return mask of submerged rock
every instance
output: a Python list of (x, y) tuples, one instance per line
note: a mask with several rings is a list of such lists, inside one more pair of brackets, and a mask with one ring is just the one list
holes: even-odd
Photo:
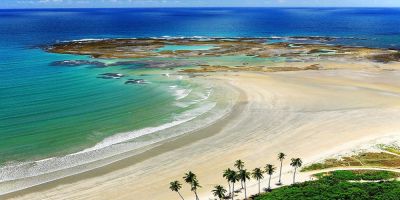
[(181, 60), (170, 60), (160, 61), (146, 60), (143, 60), (139, 61), (120, 61), (106, 65), (109, 66), (124, 66), (126, 70), (127, 69), (147, 68), (173, 68), (177, 67), (188, 66), (198, 64), (198, 62), (185, 61)]
[(129, 80), (124, 83), (126, 84), (147, 84), (147, 82), (143, 79), (129, 79)]
[(115, 62), (108, 65), (109, 66), (133, 66), (140, 65), (140, 62), (138, 61), (117, 61), (119, 62)]
[(63, 66), (72, 67), (85, 65), (89, 65), (97, 67), (106, 67), (108, 66), (104, 63), (98, 61), (80, 60), (65, 60), (61, 61), (57, 61), (50, 63), (50, 66)]
[(188, 61), (178, 60), (160, 61), (154, 61), (148, 60), (150, 61), (141, 61), (136, 64), (139, 64), (145, 68), (165, 68), (169, 69), (177, 67), (181, 67), (195, 65), (199, 63), (197, 62)]
[(100, 74), (97, 78), (108, 79), (119, 79), (123, 77), (124, 77), (126, 76), (120, 73), (102, 73), (104, 74)]

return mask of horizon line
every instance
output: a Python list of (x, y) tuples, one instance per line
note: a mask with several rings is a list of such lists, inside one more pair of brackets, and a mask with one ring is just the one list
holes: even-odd
[(400, 7), (400, 6), (396, 7), (374, 6), (367, 6), (363, 7), (357, 6), (314, 6), (262, 6), (199, 6), (195, 7), (185, 6), (154, 6), (152, 7), (41, 7), (43, 8), (35, 7), (13, 8), (0, 8), (0, 10), (36, 10), (57, 9), (61, 10), (66, 9), (148, 9), (163, 8), (167, 9), (180, 8), (197, 9), (206, 8), (292, 8), (296, 9), (307, 8), (339, 8), (344, 9), (349, 8), (356, 9), (375, 8), (380, 9), (384, 8), (389, 9), (399, 9)]

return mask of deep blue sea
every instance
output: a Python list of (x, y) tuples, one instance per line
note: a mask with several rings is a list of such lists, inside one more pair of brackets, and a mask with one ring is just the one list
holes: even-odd
[[(400, 49), (400, 9), (379, 8), (144, 8), (140, 9), (55, 9), (33, 10), (0, 10), (0, 187), (2, 182), (13, 181), (58, 169), (62, 165), (73, 167), (75, 162), (89, 159), (86, 154), (75, 157), (62, 157), (93, 147), (101, 148), (143, 136), (147, 133), (169, 127), (199, 114), (204, 107), (212, 102), (203, 99), (211, 91), (206, 87), (199, 87), (181, 77), (168, 76), (168, 69), (161, 72), (151, 69), (128, 69), (123, 66), (103, 69), (86, 67), (76, 68), (50, 66), (51, 62), (63, 60), (92, 59), (86, 56), (60, 55), (45, 52), (40, 47), (62, 41), (82, 39), (156, 37), (169, 36), (250, 37), (291, 36), (325, 36), (340, 37), (334, 42), (341, 44)], [(146, 78), (152, 85), (127, 87), (122, 80), (105, 80), (96, 78), (96, 75), (109, 72), (122, 73), (132, 78)], [(55, 157), (61, 158), (45, 162), (28, 165), (32, 162)], [(20, 188), (36, 184), (35, 179)], [(96, 155), (92, 154), (90, 162), (97, 162)], [(13, 190), (4, 186), (0, 193)], [(59, 177), (73, 173), (63, 172)], [(118, 133), (130, 133), (123, 135), (114, 136)], [(19, 163), (24, 163), (18, 168), (14, 168)], [(106, 155), (101, 152), (97, 155)]]
[(371, 39), (367, 43), (359, 40), (360, 44), (378, 46), (399, 47), (398, 41), (400, 36), (400, 9), (379, 8), (241, 8), (145, 8), (141, 9), (58, 9), (36, 10), (0, 10), (0, 41), (2, 46), (19, 46), (40, 45), (57, 41), (87, 38), (122, 37), (188, 36), (237, 36), (241, 37), (268, 36), (298, 36), (302, 35), (309, 36), (341, 36)]

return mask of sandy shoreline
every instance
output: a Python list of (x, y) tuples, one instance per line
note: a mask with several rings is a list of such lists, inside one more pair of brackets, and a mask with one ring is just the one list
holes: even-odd
[[(174, 137), (158, 143), (145, 147), (140, 150), (144, 152), (110, 164), (96, 169), (70, 176), (31, 187), (4, 195), (0, 195), (1, 198), (12, 199), (38, 192), (47, 191), (66, 184), (72, 184), (78, 181), (105, 175), (111, 172), (125, 168), (148, 159), (152, 157), (157, 156), (169, 151), (188, 145), (197, 141), (214, 135), (223, 129), (226, 123), (230, 121), (233, 118), (238, 117), (243, 110), (246, 103), (246, 97), (243, 91), (242, 91), (237, 88), (232, 88), (239, 93), (238, 100), (232, 108), (231, 112), (219, 119), (214, 123), (199, 130), (190, 132), (180, 136)], [(41, 198), (46, 197), (39, 195)]]
[[(176, 179), (181, 180), (184, 173), (190, 170), (196, 173), (202, 187), (199, 191), (203, 200), (211, 197), (211, 188), (217, 184), (227, 185), (221, 174), (223, 169), (231, 167), (236, 159), (244, 159), (247, 169), (261, 167), (268, 163), (277, 165), (276, 154), (282, 151), (290, 157), (300, 157), (307, 163), (336, 152), (348, 149), (358, 144), (386, 136), (400, 134), (400, 73), (396, 71), (340, 70), (323, 70), (274, 73), (251, 73), (245, 72), (212, 74), (209, 78), (224, 81), (243, 93), (232, 113), (227, 117), (206, 128), (165, 143), (139, 155), (93, 171), (63, 179), (4, 196), (10, 199), (178, 199), (178, 195), (168, 189), (168, 183)], [(284, 169), (284, 183), (290, 182), (291, 176), (287, 160)], [(187, 198), (193, 196), (188, 186), (183, 184), (182, 195)], [(255, 182), (249, 182), (249, 192), (254, 193), (257, 189)], [(300, 175), (299, 180), (307, 177)]]

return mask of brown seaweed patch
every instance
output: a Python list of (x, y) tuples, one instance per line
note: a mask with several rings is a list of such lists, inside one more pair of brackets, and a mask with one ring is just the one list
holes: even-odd
[(321, 68), (320, 64), (312, 64), (314, 65), (310, 65), (304, 68), (304, 70), (320, 70)]
[(201, 65), (200, 64), (201, 68), (196, 68), (184, 69), (179, 72), (188, 73), (199, 73), (218, 72), (226, 72), (230, 71), (235, 72), (240, 71), (244, 71), (265, 72), (278, 72), (293, 71), (314, 70), (318, 70), (322, 69), (320, 65), (318, 64), (315, 64), (304, 67), (274, 67), (254, 66), (234, 66), (236, 67), (217, 65)]
[(399, 62), (400, 60), (400, 52), (395, 52), (391, 53), (388, 53), (375, 55), (371, 56), (371, 59), (378, 62), (387, 63), (395, 61), (395, 62)]

